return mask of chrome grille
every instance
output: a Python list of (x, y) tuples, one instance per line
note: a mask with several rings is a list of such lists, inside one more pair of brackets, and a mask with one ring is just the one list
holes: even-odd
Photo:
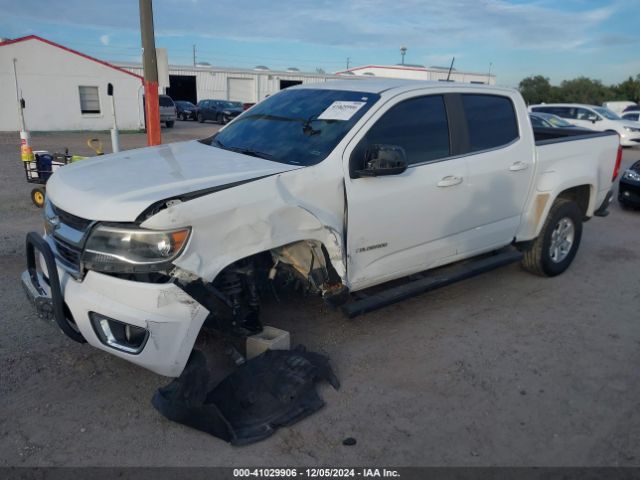
[(60, 209), (52, 204), (52, 208), (54, 212), (59, 218), (61, 223), (65, 224), (76, 230), (84, 231), (88, 228), (91, 223), (91, 220), (87, 220), (83, 218), (73, 215)]
[(81, 250), (78, 248), (68, 244), (55, 237), (53, 239), (55, 247), (56, 252), (59, 259), (73, 269), (78, 271), (80, 270), (81, 256)]

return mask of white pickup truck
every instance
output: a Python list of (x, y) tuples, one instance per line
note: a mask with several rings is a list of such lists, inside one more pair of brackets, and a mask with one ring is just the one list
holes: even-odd
[[(257, 104), (210, 138), (121, 152), (58, 169), (47, 185), (44, 236), (34, 232), (27, 234), (27, 267), (21, 280), (39, 315), (57, 324), (70, 338), (90, 344), (163, 375), (179, 376), (203, 327), (211, 327), (235, 336), (260, 331), (260, 298), (291, 286), (319, 294), (351, 316), (518, 259), (528, 271), (547, 276), (560, 274), (572, 263), (580, 242), (583, 221), (606, 212), (622, 155), (617, 134), (551, 129), (533, 132), (524, 101), (516, 90), (486, 86), (394, 80), (347, 80), (292, 87)], [(365, 289), (409, 275), (413, 281), (365, 298)]]

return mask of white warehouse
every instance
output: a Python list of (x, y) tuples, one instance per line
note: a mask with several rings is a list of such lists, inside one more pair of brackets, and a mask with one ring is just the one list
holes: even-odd
[(427, 67), (420, 65), (409, 65), (401, 64), (399, 65), (370, 65), (351, 68), (337, 73), (343, 76), (370, 76), (390, 78), (399, 78), (416, 80), (439, 81), (446, 81), (448, 77), (450, 81), (465, 83), (488, 84), (493, 85), (497, 82), (495, 76), (489, 73), (468, 72), (452, 69), (449, 77), (449, 68), (443, 67)]
[[(245, 103), (255, 103), (285, 88), (304, 83), (315, 83), (346, 78), (342, 76), (333, 74), (300, 72), (298, 69), (292, 68), (282, 71), (271, 70), (264, 66), (248, 69), (206, 66), (169, 65), (169, 86), (164, 92), (176, 100), (187, 100), (194, 103), (204, 99), (213, 99), (237, 101)], [(115, 62), (117, 66), (142, 76), (143, 70), (141, 63)]]
[(109, 130), (112, 124), (111, 102), (107, 94), (107, 84), (113, 84), (118, 124), (120, 129), (138, 129), (143, 118), (142, 105), (142, 77), (110, 64), (34, 35), (25, 37), (0, 42), (0, 131), (18, 131), (19, 123), (16, 83), (19, 96), (25, 100), (24, 116), (27, 129), (35, 131), (79, 130)]

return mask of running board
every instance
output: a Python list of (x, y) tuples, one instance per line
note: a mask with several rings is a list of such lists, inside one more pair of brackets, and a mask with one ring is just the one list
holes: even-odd
[(418, 279), (402, 285), (390, 288), (367, 296), (364, 292), (356, 292), (357, 300), (343, 305), (342, 310), (347, 317), (352, 318), (401, 301), (475, 276), (480, 274), (521, 260), (523, 256), (521, 252), (511, 249), (488, 256), (484, 256), (476, 260), (469, 261), (444, 268), (432, 274), (428, 273), (413, 275), (420, 277)]

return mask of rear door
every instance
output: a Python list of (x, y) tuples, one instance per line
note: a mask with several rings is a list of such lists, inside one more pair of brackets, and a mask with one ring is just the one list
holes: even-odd
[[(471, 93), (460, 95), (468, 137), (468, 173), (467, 192), (469, 202), (466, 213), (474, 219), (474, 229), (465, 236), (470, 248), (465, 250), (465, 255), (509, 244), (515, 236), (529, 191), (534, 173), (535, 146), (530, 132), (521, 131), (528, 127), (524, 114), (519, 118), (512, 98), (505, 95)], [(519, 111), (524, 112), (524, 104)]]

